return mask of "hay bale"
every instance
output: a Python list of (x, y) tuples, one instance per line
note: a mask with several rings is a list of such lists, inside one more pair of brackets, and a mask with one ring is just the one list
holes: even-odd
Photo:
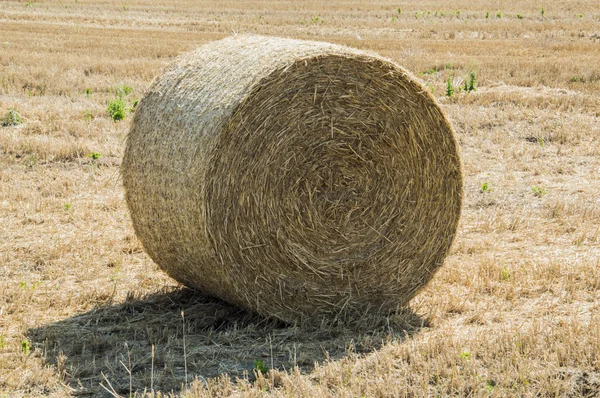
[(455, 235), (461, 207), (462, 179), (457, 144), (450, 124), (434, 100), (406, 70), (379, 56), (332, 44), (257, 36), (236, 36), (208, 44), (182, 57), (154, 82), (139, 103), (128, 135), (122, 169), (126, 198), (136, 232), (151, 258), (172, 277), (184, 284), (256, 312), (290, 321), (336, 315), (355, 316), (370, 312), (388, 312), (406, 304), (442, 264)]

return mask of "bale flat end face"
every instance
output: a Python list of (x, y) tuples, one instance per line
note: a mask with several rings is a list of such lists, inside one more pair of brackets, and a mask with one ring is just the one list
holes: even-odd
[(451, 126), (435, 101), (405, 70), (385, 59), (356, 50), (324, 43), (241, 35), (210, 44), (183, 58), (155, 82), (138, 106), (127, 143), (122, 170), (127, 199), (136, 232), (152, 258), (174, 278), (187, 285), (262, 314), (292, 321), (338, 316), (360, 316), (370, 312), (387, 313), (407, 304), (442, 264), (455, 235), (462, 203), (462, 177), (457, 145)]

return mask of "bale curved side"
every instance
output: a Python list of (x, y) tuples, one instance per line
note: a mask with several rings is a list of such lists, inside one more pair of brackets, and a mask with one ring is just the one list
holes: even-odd
[(213, 43), (183, 57), (154, 83), (139, 104), (127, 141), (122, 170), (127, 200), (136, 232), (152, 259), (178, 281), (254, 311), (288, 321), (341, 313), (355, 315), (371, 311), (392, 311), (408, 302), (441, 265), (455, 234), (462, 202), (462, 179), (457, 145), (451, 128), (439, 106), (406, 71), (386, 59), (332, 44), (253, 36), (237, 36)]

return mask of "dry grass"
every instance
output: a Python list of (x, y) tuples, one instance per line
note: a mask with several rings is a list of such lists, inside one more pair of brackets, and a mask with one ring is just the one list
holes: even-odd
[[(446, 3), (443, 18), (436, 2), (266, 2), (130, 1), (121, 3), (82, 0), (73, 2), (0, 2), (0, 113), (15, 108), (26, 120), (22, 127), (0, 127), (0, 393), (9, 396), (109, 395), (99, 383), (126, 395), (131, 388), (142, 394), (144, 389), (191, 396), (390, 396), (454, 395), (461, 396), (597, 396), (600, 392), (600, 230), (599, 171), (600, 63), (597, 1), (545, 2), (543, 19), (539, 2), (469, 1)], [(454, 123), (461, 146), (466, 182), (464, 215), (450, 257), (425, 290), (411, 302), (410, 310), (389, 319), (375, 319), (347, 329), (328, 324), (312, 330), (289, 327), (260, 319), (213, 300), (188, 293), (168, 279), (141, 250), (126, 213), (118, 170), (129, 119), (113, 124), (104, 111), (116, 85), (128, 85), (134, 90), (127, 99), (139, 98), (151, 80), (176, 54), (235, 31), (319, 39), (377, 51), (425, 79)], [(459, 82), (477, 69), (478, 92), (444, 97), (446, 78)], [(255, 359), (280, 369), (256, 380), (252, 371)], [(86, 156), (93, 151), (103, 154), (97, 161)], [(481, 193), (483, 182), (491, 189)]]

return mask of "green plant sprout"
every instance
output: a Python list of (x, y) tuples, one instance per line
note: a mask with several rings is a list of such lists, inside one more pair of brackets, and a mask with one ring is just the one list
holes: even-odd
[(533, 186), (531, 189), (534, 195), (534, 196), (542, 198), (540, 197), (544, 196), (547, 193), (546, 188), (542, 186)]
[(253, 365), (253, 369), (255, 372), (259, 372), (263, 374), (264, 374), (268, 373), (269, 369), (267, 365), (265, 364), (263, 360), (255, 360)]
[(30, 343), (27, 339), (23, 339), (21, 342), (21, 348), (22, 352), (26, 355), (29, 355), (31, 347), (30, 348)]
[(96, 152), (93, 152), (87, 155), (87, 156), (91, 158), (92, 160), (96, 160), (100, 158), (102, 155), (100, 153)]
[(11, 126), (15, 126), (19, 125), (23, 123), (23, 120), (19, 113), (12, 109), (9, 109), (7, 113), (3, 119), (2, 120), (2, 126), (5, 127)]
[(107, 107), (107, 111), (111, 119), (115, 122), (122, 120), (126, 117), (126, 105), (122, 98), (116, 98), (109, 101)]
[(471, 92), (472, 91), (476, 91), (476, 73), (475, 71), (471, 71), (469, 76), (469, 80), (468, 87), (467, 91)]
[(446, 96), (448, 97), (452, 97), (454, 93), (454, 87), (451, 78), (448, 78), (446, 84)]

